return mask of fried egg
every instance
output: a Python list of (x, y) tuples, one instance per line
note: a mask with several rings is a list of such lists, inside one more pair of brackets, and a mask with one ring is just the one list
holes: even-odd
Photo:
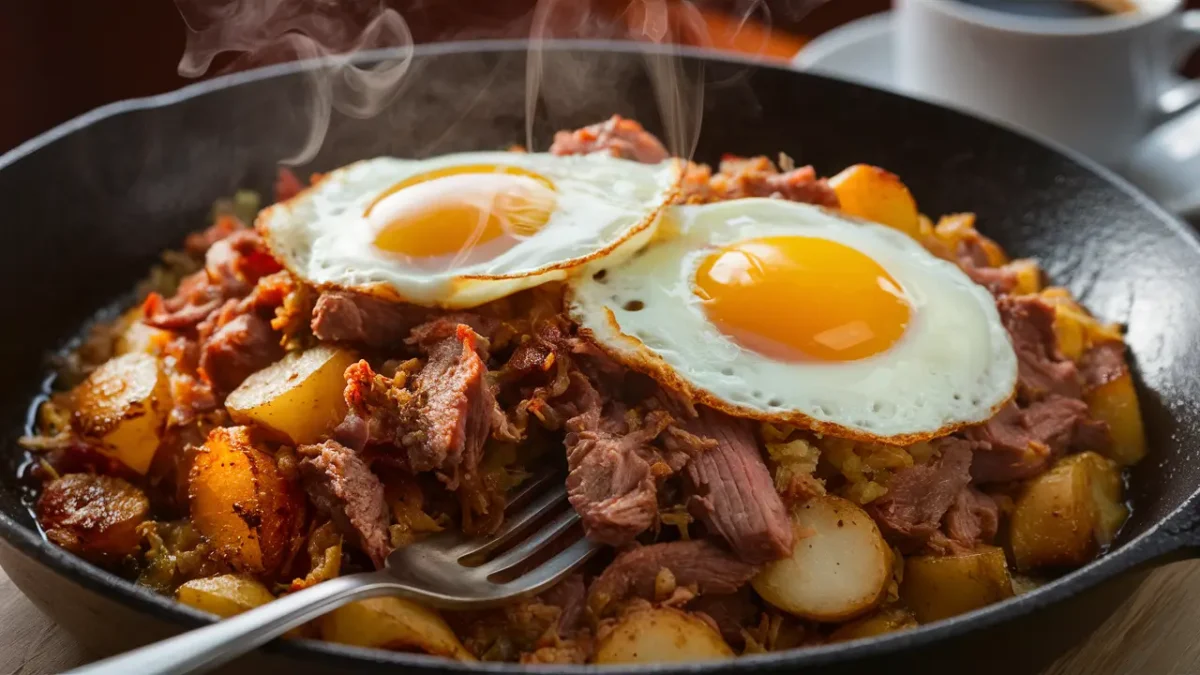
[(935, 257), (907, 235), (885, 226), (859, 221), (814, 206), (773, 199), (744, 199), (708, 205), (674, 207), (666, 213), (673, 236), (652, 245), (622, 265), (609, 266), (570, 283), (567, 311), (584, 333), (621, 362), (700, 402), (738, 416), (793, 424), (844, 437), (904, 444), (943, 435), (961, 426), (985, 420), (1013, 395), (1017, 374), (1017, 360), (991, 295), (953, 264)]
[(321, 288), (339, 288), (427, 306), (464, 309), (543, 283), (566, 278), (570, 272), (601, 259), (612, 265), (645, 245), (653, 235), (665, 205), (676, 196), (681, 173), (675, 162), (647, 165), (599, 154), (563, 157), (533, 153), (487, 152), (454, 154), (416, 160), (383, 157), (361, 161), (333, 171), (308, 190), (261, 212), (255, 224), (276, 256), (294, 274)]

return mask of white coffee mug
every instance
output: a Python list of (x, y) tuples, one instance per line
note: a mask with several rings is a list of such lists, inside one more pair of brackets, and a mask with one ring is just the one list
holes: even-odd
[(1185, 81), (1175, 73), (1180, 60), (1200, 43), (1200, 11), (1181, 11), (1182, 0), (1136, 0), (1137, 11), (1086, 18), (1034, 17), (988, 9), (956, 0), (895, 0), (895, 50), (897, 81), (901, 89), (1019, 127), (1064, 144), (1115, 168), (1123, 168), (1137, 143), (1156, 127), (1200, 104), (1200, 83)]

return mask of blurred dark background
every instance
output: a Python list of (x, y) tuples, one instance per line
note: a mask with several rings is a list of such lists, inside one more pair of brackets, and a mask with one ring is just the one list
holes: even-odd
[[(112, 101), (170, 91), (190, 82), (175, 71), (185, 45), (185, 25), (172, 0), (13, 0), (0, 6), (0, 152), (89, 109)], [(811, 38), (850, 20), (887, 9), (891, 0), (766, 0), (771, 20), (769, 29), (760, 23), (761, 11), (745, 21), (742, 14), (748, 0), (714, 1), (694, 0), (714, 47), (756, 54), (765, 59), (788, 59)], [(533, 0), (382, 0), (405, 17), (417, 43), (460, 38), (528, 37)], [(597, 16), (622, 16), (636, 0), (562, 0), (566, 2), (585, 2)], [(624, 22), (600, 20), (592, 23), (603, 27), (583, 37), (631, 38)], [(557, 37), (579, 37), (579, 24), (551, 26)], [(1193, 58), (1188, 70), (1194, 75), (1200, 72), (1200, 58)], [(690, 42), (686, 31), (678, 31), (677, 41)], [(230, 65), (219, 60), (210, 75)], [(1200, 6), (1200, 0), (1190, 0), (1190, 6)]]

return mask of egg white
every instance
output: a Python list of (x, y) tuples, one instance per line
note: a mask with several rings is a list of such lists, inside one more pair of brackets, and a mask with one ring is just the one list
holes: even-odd
[[(568, 312), (583, 332), (624, 363), (692, 396), (698, 401), (740, 416), (799, 424), (827, 433), (902, 444), (949, 433), (954, 428), (988, 419), (1013, 393), (1017, 375), (1016, 357), (991, 295), (953, 264), (935, 257), (907, 235), (885, 226), (858, 221), (814, 206), (772, 199), (744, 199), (708, 205), (672, 207), (665, 217), (678, 223), (677, 235), (650, 247), (631, 260), (571, 282)], [(788, 234), (823, 238), (844, 244), (871, 257), (897, 281), (911, 305), (911, 320), (902, 338), (888, 350), (868, 358), (845, 362), (780, 362), (741, 347), (710, 323), (693, 288), (696, 269), (714, 248), (753, 238)], [(779, 313), (804, 311), (803, 305), (778, 306)]]
[[(322, 289), (331, 287), (364, 292), (422, 305), (455, 308), (471, 307), (550, 281), (565, 279), (571, 271), (603, 258), (614, 265), (645, 245), (653, 237), (662, 209), (677, 193), (681, 170), (673, 160), (650, 166), (601, 154), (562, 157), (546, 154), (499, 152), (449, 154), (426, 159), (376, 158), (357, 162), (328, 173), (316, 186), (261, 212), (255, 224), (274, 253), (291, 272)], [(473, 164), (515, 166), (537, 173), (555, 183), (556, 206), (548, 221), (538, 232), (489, 259), (466, 264), (452, 258), (413, 265), (372, 245), (377, 231), (363, 214), (373, 201), (397, 182), (438, 169)]]

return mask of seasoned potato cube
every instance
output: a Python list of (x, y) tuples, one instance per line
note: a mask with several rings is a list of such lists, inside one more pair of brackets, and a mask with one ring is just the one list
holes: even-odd
[(437, 612), (409, 600), (392, 597), (382, 597), (354, 602), (334, 610), (318, 620), (321, 638), (328, 641), (357, 646), (401, 650), (418, 649), (429, 654), (451, 657), (461, 660), (475, 660)]
[(160, 441), (170, 403), (169, 383), (158, 359), (144, 353), (131, 353), (110, 360), (96, 369), (72, 393), (74, 411), (73, 424), (81, 435), (94, 440), (99, 448), (138, 473), (144, 474), (148, 470)]
[(236, 571), (265, 578), (273, 575), (300, 539), (304, 518), (305, 499), (297, 487), (282, 476), (272, 455), (254, 446), (249, 428), (244, 427), (214, 428), (195, 456), (189, 476), (189, 502), (192, 519), (197, 530), (207, 538), (224, 562)]
[(176, 593), (176, 598), (181, 602), (194, 608), (227, 618), (265, 604), (275, 599), (271, 593), (263, 584), (249, 577), (231, 574), (214, 577), (191, 580), (180, 586)]
[(139, 552), (141, 538), (136, 529), (146, 520), (149, 510), (149, 500), (141, 490), (120, 478), (90, 474), (68, 474), (45, 485), (36, 505), (38, 521), (50, 541), (82, 557), (98, 562), (110, 562)]
[(637, 610), (625, 615), (598, 643), (594, 658), (596, 664), (655, 663), (697, 661), (732, 658), (735, 654), (718, 632), (703, 620), (677, 609), (665, 607)]
[(323, 345), (303, 351), (290, 353), (281, 360), (251, 375), (227, 397), (225, 404), (234, 420), (242, 424), (256, 424), (275, 433), (282, 439), (295, 445), (314, 443), (343, 418), (347, 409), (343, 395), (346, 369), (358, 359), (352, 352), (336, 347)]
[(1127, 510), (1122, 501), (1122, 489), (1119, 468), (1115, 463), (1093, 452), (1085, 452), (1065, 458), (1049, 471), (1029, 481), (1016, 502), (1010, 525), (1010, 537), (1013, 555), (1018, 568), (1023, 571), (1044, 568), (1076, 567), (1087, 562), (1096, 555), (1101, 547), (1108, 544), (1127, 516)]
[(1012, 587), (1003, 550), (997, 547), (981, 546), (965, 554), (940, 556), (934, 555), (908, 557), (905, 561), (905, 568), (900, 590), (902, 600), (913, 612), (919, 622), (924, 624), (967, 612), (1012, 596)]
[(914, 627), (919, 624), (911, 611), (901, 607), (886, 607), (875, 613), (856, 620), (841, 626), (830, 635), (830, 640), (834, 642), (865, 638)]
[(842, 498), (829, 495), (811, 499), (795, 509), (791, 515), (795, 541), (792, 557), (768, 563), (750, 583), (763, 599), (780, 609), (799, 616), (821, 621), (840, 621), (864, 614), (877, 606), (885, 594), (891, 571), (891, 552), (874, 521), (858, 506)]
[(985, 257), (986, 264), (991, 267), (999, 267), (1009, 262), (1007, 256), (997, 243), (979, 233), (975, 227), (976, 216), (972, 213), (958, 213), (942, 216), (934, 228), (935, 235), (942, 244), (953, 253), (955, 258), (960, 255), (964, 244), (968, 243), (982, 251)]
[(1016, 273), (1017, 282), (1013, 294), (1034, 294), (1042, 289), (1042, 274), (1040, 266), (1033, 259), (1018, 259), (1009, 263), (1009, 268)]
[(1113, 443), (1107, 455), (1123, 466), (1130, 466), (1141, 460), (1146, 454), (1145, 432), (1132, 375), (1127, 369), (1122, 375), (1085, 392), (1084, 398), (1089, 407), (1090, 414), (1094, 418), (1108, 423)]
[(915, 201), (908, 189), (896, 175), (878, 167), (862, 164), (858, 164), (847, 168), (828, 181), (838, 197), (841, 210), (847, 214), (892, 227), (915, 238), (920, 236), (919, 215)]

